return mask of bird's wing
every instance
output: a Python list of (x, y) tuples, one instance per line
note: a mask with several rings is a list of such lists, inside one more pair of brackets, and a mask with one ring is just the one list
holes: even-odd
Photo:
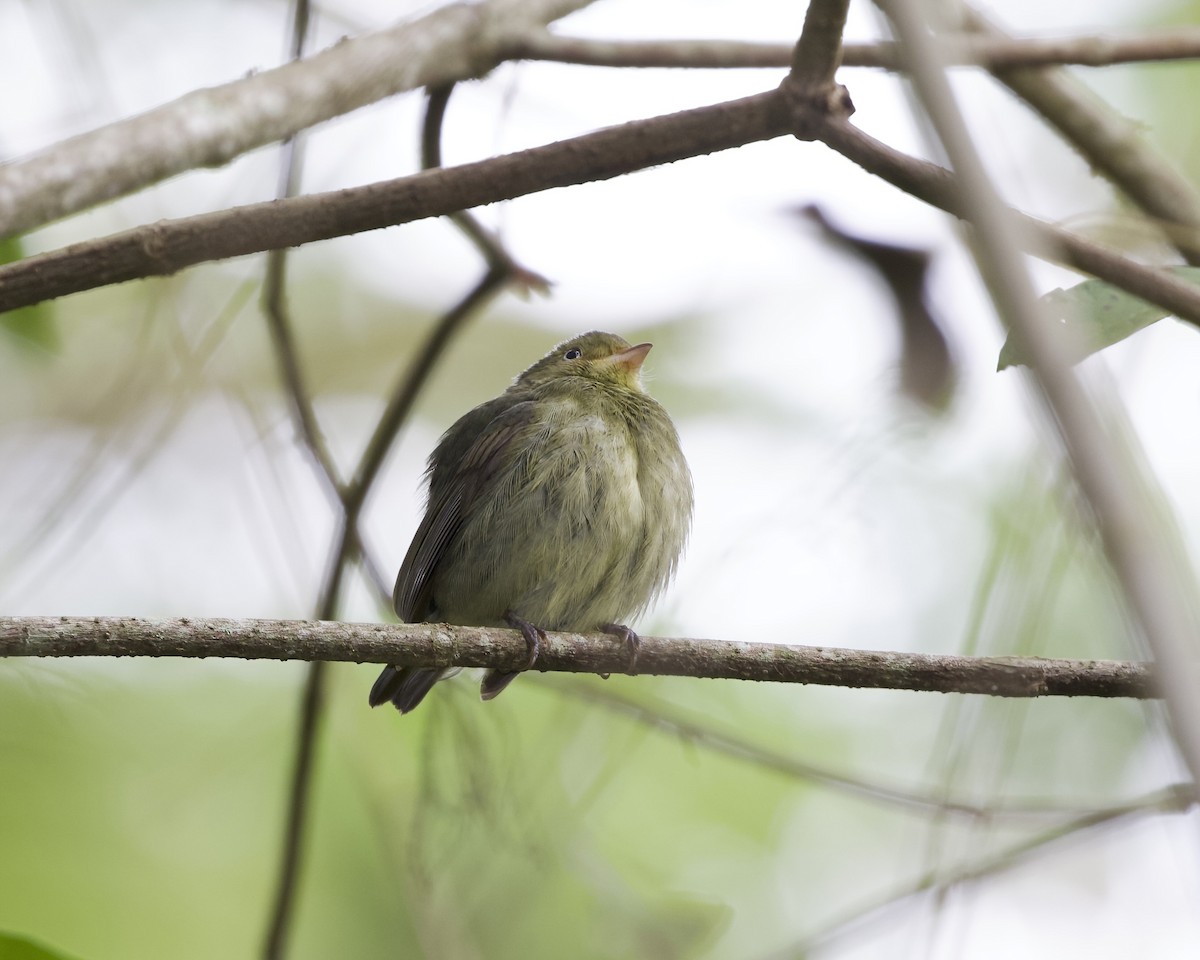
[[(449, 430), (431, 457), (429, 503), (398, 574), (393, 597), (396, 612), (404, 622), (422, 622), (431, 613), (434, 575), (447, 550), (480, 499), (485, 497), (512, 459), (511, 452), (513, 442), (535, 420), (536, 404), (525, 401), (509, 405), (499, 412), (488, 403), (466, 415), (482, 420), (473, 439), (465, 442), (456, 433), (457, 424)], [(464, 424), (469, 437), (475, 424)]]

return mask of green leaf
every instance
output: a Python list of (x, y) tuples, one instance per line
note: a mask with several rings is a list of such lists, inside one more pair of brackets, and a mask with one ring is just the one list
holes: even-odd
[(0, 933), (0, 960), (72, 960), (68, 955), (49, 950), (25, 938), (8, 934)]
[[(1041, 300), (1051, 319), (1074, 331), (1071, 361), (1077, 362), (1098, 351), (1119, 341), (1169, 315), (1170, 311), (1119, 289), (1105, 282), (1093, 278), (1068, 289), (1056, 289), (1044, 295)], [(999, 355), (998, 371), (1011, 366), (1027, 364), (1027, 356), (1010, 333)], [(1200, 284), (1200, 268), (1187, 266), (1169, 267), (1169, 272), (1184, 280)]]
[[(20, 346), (36, 348), (51, 352), (57, 352), (60, 342), (57, 329), (53, 321), (52, 312), (47, 302), (0, 313), (0, 328), (10, 334)], [(16, 262), (25, 255), (18, 237), (0, 238), (0, 265)]]

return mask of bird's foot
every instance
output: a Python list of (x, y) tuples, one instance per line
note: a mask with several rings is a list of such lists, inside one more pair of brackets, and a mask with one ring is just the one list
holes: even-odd
[(480, 692), (482, 700), (491, 700), (506, 688), (520, 673), (532, 668), (538, 659), (542, 642), (546, 641), (545, 631), (528, 621), (511, 612), (504, 614), (504, 621), (516, 629), (520, 630), (525, 639), (528, 652), (528, 661), (521, 671), (509, 671), (487, 670), (481, 684)]
[(626, 625), (614, 623), (599, 624), (599, 631), (615, 636), (626, 651), (627, 657), (625, 672), (630, 675), (636, 675), (636, 668), (641, 642), (640, 638), (636, 632)]
[(509, 625), (521, 631), (526, 641), (528, 653), (528, 660), (524, 670), (532, 669), (538, 658), (542, 642), (546, 641), (546, 633), (541, 628), (511, 612), (505, 614), (504, 619)]

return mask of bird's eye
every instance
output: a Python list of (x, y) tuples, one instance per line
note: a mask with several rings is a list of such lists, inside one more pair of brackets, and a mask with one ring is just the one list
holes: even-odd
[(564, 359), (569, 360), (574, 360), (581, 357), (581, 350), (577, 348), (573, 348), (565, 352)]

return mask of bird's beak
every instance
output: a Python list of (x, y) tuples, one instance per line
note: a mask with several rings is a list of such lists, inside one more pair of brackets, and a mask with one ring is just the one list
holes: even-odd
[(649, 343), (642, 343), (616, 353), (600, 361), (603, 364), (618, 367), (630, 374), (637, 374), (653, 345)]

